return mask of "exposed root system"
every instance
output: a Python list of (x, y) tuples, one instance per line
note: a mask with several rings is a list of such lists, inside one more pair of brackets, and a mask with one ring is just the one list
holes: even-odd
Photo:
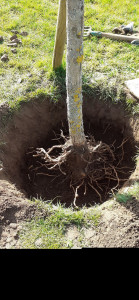
[(128, 167), (122, 164), (124, 156), (124, 146), (129, 138), (124, 138), (120, 146), (117, 147), (115, 152), (115, 142), (111, 145), (101, 142), (96, 142), (93, 136), (86, 137), (87, 142), (86, 147), (75, 147), (71, 144), (70, 139), (65, 137), (61, 130), (61, 135), (60, 139), (55, 138), (61, 142), (61, 137), (63, 143), (58, 144), (53, 146), (46, 150), (43, 148), (32, 149), (28, 154), (34, 155), (33, 156), (34, 163), (28, 167), (28, 174), (29, 178), (34, 178), (40, 175), (45, 176), (52, 177), (52, 181), (61, 176), (61, 184), (68, 182), (70, 187), (73, 192), (73, 205), (77, 207), (76, 201), (82, 193), (82, 197), (87, 195), (87, 191), (91, 189), (96, 194), (99, 199), (99, 202), (102, 203), (106, 198), (109, 192), (111, 193), (120, 187), (121, 183), (124, 183), (127, 179), (127, 171)]

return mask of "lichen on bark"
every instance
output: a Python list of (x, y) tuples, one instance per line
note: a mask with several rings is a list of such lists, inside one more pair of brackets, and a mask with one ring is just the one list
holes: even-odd
[(86, 140), (85, 138), (83, 125), (82, 104), (82, 72), (83, 50), (83, 41), (84, 19), (84, 0), (67, 0), (67, 70), (66, 74), (67, 96), (67, 112), (69, 128), (69, 132), (72, 144), (77, 146), (84, 145)]

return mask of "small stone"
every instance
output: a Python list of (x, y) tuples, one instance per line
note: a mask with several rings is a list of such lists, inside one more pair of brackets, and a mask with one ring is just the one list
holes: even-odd
[(35, 246), (37, 247), (41, 246), (42, 242), (42, 240), (43, 239), (39, 238), (35, 241)]
[(28, 77), (32, 77), (33, 75), (30, 73), (27, 74)]
[(28, 34), (28, 32), (24, 31), (20, 33), (20, 35), (25, 36), (29, 35)]
[(13, 239), (13, 237), (8, 237), (6, 241), (7, 243), (11, 243)]
[(2, 238), (8, 239), (7, 238), (7, 231), (3, 232), (2, 233)]
[(116, 27), (111, 31), (114, 32), (116, 34), (124, 34), (125, 33), (123, 29), (120, 27)]
[[(9, 226), (10, 222), (7, 218), (6, 223), (7, 226), (8, 224)], [(6, 231), (10, 231), (10, 229), (9, 229)]]
[(7, 54), (4, 54), (1, 58), (2, 63), (3, 62), (7, 62), (9, 59)]
[(11, 248), (11, 244), (9, 243), (7, 243), (5, 247), (6, 249), (10, 249)]
[(12, 40), (12, 43), (22, 44), (22, 41), (17, 38), (16, 38)]
[(19, 34), (19, 31), (15, 30), (11, 30), (11, 32), (15, 34)]
[(22, 83), (23, 79), (21, 78), (19, 78), (17, 82), (18, 83)]
[(16, 33), (15, 35), (14, 35), (11, 37), (10, 38), (11, 41), (15, 40), (17, 37)]
[(22, 230), (23, 226), (22, 225), (18, 225), (18, 230)]
[(4, 40), (2, 36), (0, 36), (0, 42), (3, 42)]
[(135, 78), (137, 79), (134, 79), (126, 81), (125, 82), (126, 87), (129, 89), (130, 93), (138, 99), (139, 99), (139, 78)]
[(14, 49), (11, 49), (12, 53), (17, 53), (17, 49), (16, 48), (12, 48)]
[(10, 223), (10, 228), (15, 229), (17, 228), (17, 223)]
[(17, 47), (17, 43), (8, 43), (7, 46), (10, 47)]
[(12, 234), (14, 238), (14, 239), (18, 239), (18, 235), (19, 236), (17, 232), (16, 231), (12, 233)]

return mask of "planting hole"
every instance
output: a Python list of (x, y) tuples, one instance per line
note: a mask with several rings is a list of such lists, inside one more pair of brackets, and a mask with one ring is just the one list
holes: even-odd
[[(4, 168), (4, 172), (8, 179), (14, 183), (28, 197), (42, 198), (44, 201), (51, 200), (55, 202), (60, 202), (68, 206), (73, 205), (75, 197), (76, 192), (76, 206), (89, 206), (98, 203), (102, 203), (107, 200), (110, 196), (123, 186), (135, 169), (136, 166), (133, 158), (136, 153), (136, 127), (132, 126), (131, 122), (122, 109), (117, 106), (105, 104), (89, 98), (87, 101), (84, 101), (84, 125), (85, 131), (88, 141), (95, 141), (94, 149), (101, 141), (106, 148), (104, 153), (102, 153), (102, 147), (96, 154), (96, 150), (93, 155), (94, 162), (91, 166), (91, 177), (88, 182), (84, 176), (82, 181), (75, 186), (79, 189), (75, 188), (62, 165), (55, 169), (47, 167), (41, 157), (36, 156), (36, 148), (42, 148), (46, 151), (56, 145), (64, 145), (65, 141), (65, 137), (68, 138), (68, 126), (66, 118), (66, 107), (64, 101), (57, 105), (52, 103), (48, 100), (26, 104), (23, 105), (20, 111), (16, 113), (9, 125), (8, 130), (4, 135), (5, 142), (3, 148), (5, 149), (1, 153), (1, 158)], [(58, 157), (62, 151), (60, 147), (54, 147), (51, 153), (52, 157)], [(72, 160), (71, 165), (74, 169), (74, 156), (69, 158)]]

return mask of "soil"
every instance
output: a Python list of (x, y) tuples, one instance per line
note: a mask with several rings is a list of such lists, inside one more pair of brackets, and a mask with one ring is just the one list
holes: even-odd
[[(61, 166), (61, 172), (59, 168), (52, 170), (48, 170), (42, 159), (38, 157), (32, 157), (36, 152), (32, 148), (27, 150), (24, 159), (25, 163), (21, 170), (23, 181), (22, 188), (26, 191), (27, 197), (40, 197), (45, 200), (54, 199), (53, 203), (60, 202), (68, 206), (72, 205), (75, 197), (75, 189), (73, 190), (70, 183), (72, 179), (62, 173), (64, 172), (69, 175), (66, 165), (68, 164), (69, 171), (78, 178), (78, 174), (83, 170), (82, 160), (80, 158), (78, 169), (77, 171), (76, 157), (74, 153), (68, 157), (66, 163)], [(113, 152), (115, 156), (115, 166), (120, 161), (124, 152), (124, 157), (121, 163), (119, 164), (118, 175), (120, 181), (118, 187), (119, 189), (130, 176), (131, 172), (135, 167), (135, 163), (132, 159), (135, 153), (135, 145), (132, 137), (123, 146), (123, 151), (121, 146), (124, 136), (122, 132), (119, 132), (119, 128), (113, 127), (112, 124), (99, 123), (92, 124), (88, 118), (84, 121), (85, 127), (85, 131), (87, 135), (94, 133), (95, 143), (101, 141), (111, 146), (114, 142), (114, 148)], [(109, 180), (109, 176), (103, 176), (103, 167), (107, 168), (107, 162), (102, 162), (98, 161), (100, 157), (99, 151), (92, 155), (95, 157), (92, 168), (96, 170), (94, 172), (94, 177), (98, 177), (103, 178), (92, 183), (95, 190), (88, 184), (81, 186), (78, 192), (79, 197), (76, 200), (76, 205), (81, 207), (85, 205), (89, 207), (89, 206), (104, 202), (108, 199), (110, 195), (117, 185), (117, 179), (115, 176), (113, 180)], [(47, 150), (54, 145), (64, 143), (64, 140), (58, 136), (60, 136), (60, 127), (63, 131), (65, 136), (68, 132), (67, 123), (61, 122), (50, 133), (47, 141), (42, 141), (37, 147), (42, 147)], [(111, 153), (108, 151), (104, 151), (103, 157), (107, 156), (110, 162), (111, 157)], [(59, 153), (59, 148), (52, 152), (58, 157)], [(86, 193), (84, 196), (85, 189), (86, 187)], [(79, 182), (81, 185), (82, 179)], [(76, 171), (74, 167), (76, 164)]]
[(18, 248), (19, 231), (23, 228), (22, 227), (23, 223), (27, 220), (29, 220), (36, 216), (42, 217), (46, 217), (46, 212), (42, 211), (38, 211), (35, 204), (32, 203), (27, 199), (25, 197), (15, 186), (6, 180), (1, 180), (0, 183), (0, 249), (3, 249)]
[(132, 199), (126, 204), (122, 205), (113, 200), (109, 200), (100, 206), (99, 210), (101, 214), (100, 223), (96, 230), (96, 228), (92, 226), (91, 228), (82, 228), (82, 243), (79, 242), (80, 233), (77, 228), (78, 227), (73, 226), (68, 229), (66, 235), (68, 240), (72, 241), (73, 248), (77, 249), (82, 247), (99, 248), (139, 248), (139, 200)]
[[(65, 135), (67, 132), (66, 111), (65, 98), (58, 104), (51, 103), (48, 99), (37, 101), (32, 101), (23, 104), (20, 110), (16, 112), (12, 118), (9, 109), (6, 105), (0, 107), (0, 126), (1, 130), (0, 161), (0, 233), (1, 237), (0, 242), (0, 248), (18, 248), (18, 234), (24, 221), (33, 218), (37, 213), (43, 216), (43, 212), (38, 212), (34, 204), (28, 201), (27, 198), (32, 197), (41, 197), (45, 200), (55, 199), (55, 201), (60, 201), (68, 206), (73, 202), (73, 192), (62, 176), (60, 178), (56, 177), (48, 177), (39, 175), (32, 179), (28, 169), (32, 163), (31, 157), (28, 153), (32, 148), (39, 147), (43, 147), (46, 149), (55, 144), (62, 128)], [(139, 125), (137, 116), (131, 117), (118, 105), (113, 105), (108, 102), (104, 103), (95, 99), (90, 98), (84, 101), (84, 122), (86, 135), (92, 134), (96, 141), (102, 141), (111, 146), (114, 142), (114, 147), (117, 149), (125, 138), (129, 138), (123, 149), (124, 153), (124, 157), (123, 161), (124, 165), (129, 168), (129, 173), (126, 169), (126, 181), (125, 185), (129, 185), (138, 180), (139, 170), (132, 158), (134, 157), (136, 147), (139, 141)], [(105, 184), (105, 189), (107, 193), (102, 192), (107, 196), (102, 200), (106, 203), (99, 205), (103, 212), (98, 230), (96, 232), (92, 227), (91, 232), (87, 232), (84, 244), (93, 247), (139, 247), (138, 233), (139, 225), (138, 221), (139, 205), (138, 200), (129, 202), (123, 206), (115, 202), (112, 209), (108, 209), (107, 203), (110, 196), (111, 185), (108, 191)], [(77, 205), (81, 206), (91, 206), (99, 202), (98, 195), (94, 192), (88, 190), (86, 197), (79, 197)], [(120, 187), (122, 187), (122, 181)]]

